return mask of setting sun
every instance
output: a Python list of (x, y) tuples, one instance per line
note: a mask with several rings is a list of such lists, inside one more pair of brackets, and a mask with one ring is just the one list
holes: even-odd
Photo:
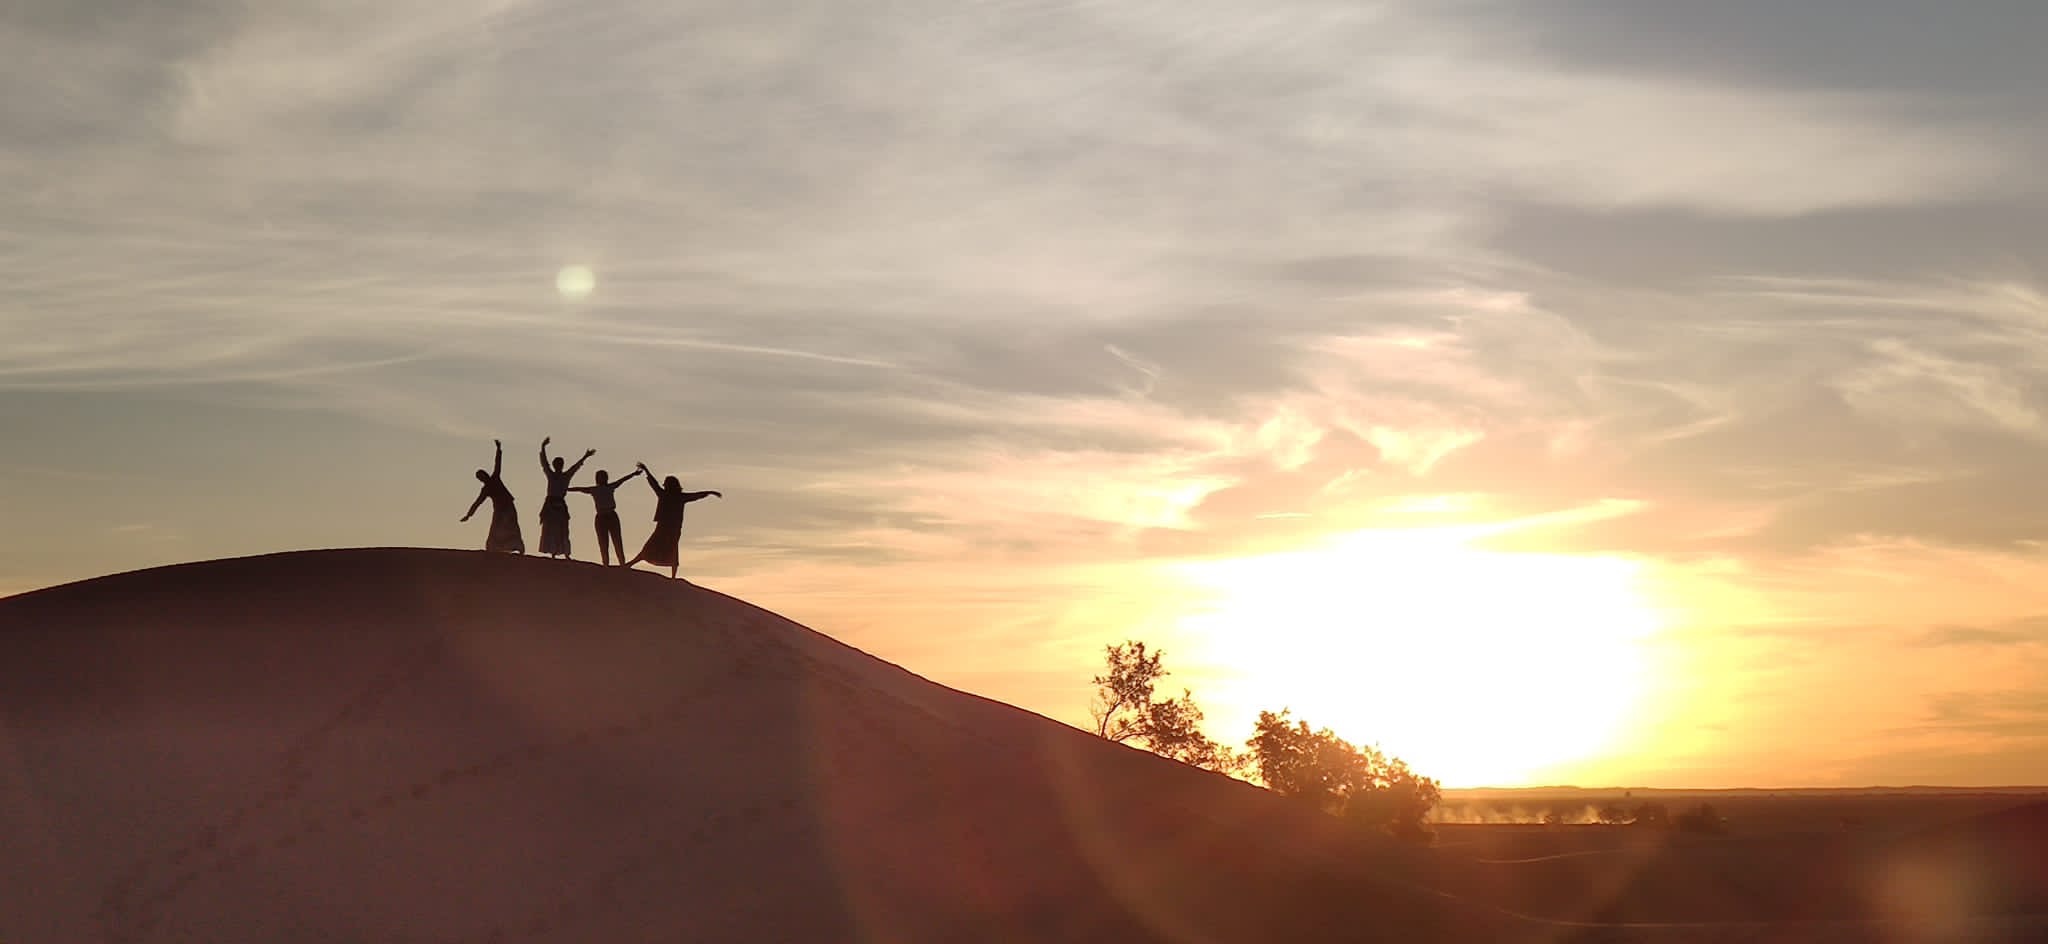
[(1204, 682), (1201, 693), (1216, 731), (1248, 730), (1258, 710), (1292, 709), (1295, 716), (1358, 743), (1375, 743), (1450, 786), (1513, 785), (1542, 780), (1617, 747), (1652, 685), (1644, 644), (1663, 623), (1639, 584), (1640, 564), (1619, 558), (1498, 552), (1473, 548), (1470, 529), (1362, 531), (1314, 549), (1178, 565), (1177, 574), (1205, 597), (1197, 612), (1181, 620), (1179, 636), (1190, 658), (1228, 669)]

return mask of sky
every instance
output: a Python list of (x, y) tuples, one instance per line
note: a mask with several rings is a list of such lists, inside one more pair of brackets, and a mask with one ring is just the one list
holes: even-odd
[[(484, 522), (458, 523), (497, 437), (534, 541), (540, 437), (618, 474), (637, 460), (725, 498), (691, 506), (684, 573), (946, 683), (1082, 724), (1104, 644), (1144, 638), (1205, 707), (1213, 736), (1241, 743), (1259, 709), (1279, 709), (1403, 756), (1452, 785), (1797, 786), (2048, 783), (2048, 166), (2048, 5), (1994, 0), (1947, 8), (1895, 0), (951, 0), (440, 0), (17, 0), (0, 7), (0, 88), (0, 159), (0, 594), (178, 561), (340, 545), (482, 547)], [(651, 499), (621, 492), (629, 546), (644, 538)], [(587, 502), (572, 503), (578, 556), (592, 558)]]

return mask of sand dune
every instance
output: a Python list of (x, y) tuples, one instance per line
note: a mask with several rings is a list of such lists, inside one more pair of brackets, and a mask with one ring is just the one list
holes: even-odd
[(646, 941), (1487, 941), (1558, 935), (1404, 885), (1405, 849), (1361, 838), (1258, 789), (1120, 747), (1018, 709), (947, 689), (745, 603), (688, 584), (581, 564), (432, 550), (345, 550), (198, 563), (106, 578), (0, 600), (0, 941), (377, 941), (381, 942)]

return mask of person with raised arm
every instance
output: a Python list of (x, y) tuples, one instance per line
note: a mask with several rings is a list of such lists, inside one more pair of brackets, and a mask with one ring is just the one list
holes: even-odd
[(594, 456), (596, 449), (587, 450), (581, 459), (564, 469), (564, 458), (557, 456), (550, 460), (546, 450), (552, 437), (544, 437), (539, 452), (541, 467), (547, 480), (547, 492), (540, 515), (541, 527), (540, 552), (551, 557), (569, 557), (571, 552), (569, 529), (570, 516), (566, 501), (566, 495), (574, 476), (588, 458)]
[(645, 468), (636, 468), (633, 472), (615, 481), (609, 481), (608, 470), (600, 469), (595, 472), (595, 484), (588, 486), (571, 486), (569, 490), (587, 493), (593, 498), (595, 509), (595, 525), (602, 565), (610, 566), (614, 551), (621, 566), (625, 566), (627, 558), (623, 551), (621, 525), (616, 509), (615, 491), (620, 486), (645, 472)]
[(666, 477), (660, 487), (654, 484), (655, 475), (642, 463), (636, 463), (636, 470), (646, 474), (649, 486), (657, 498), (657, 506), (654, 517), (655, 528), (638, 554), (623, 566), (630, 567), (642, 562), (670, 567), (672, 579), (676, 577), (679, 566), (679, 542), (685, 507), (688, 503), (710, 497), (723, 497), (719, 491), (684, 492), (678, 479), (672, 475)]
[(513, 496), (501, 479), (502, 455), (502, 442), (494, 439), (496, 450), (492, 468), (488, 473), (479, 468), (474, 474), (482, 484), (482, 488), (465, 515), (459, 520), (467, 522), (487, 498), (491, 501), (493, 510), (485, 547), (485, 551), (523, 554), (525, 550)]

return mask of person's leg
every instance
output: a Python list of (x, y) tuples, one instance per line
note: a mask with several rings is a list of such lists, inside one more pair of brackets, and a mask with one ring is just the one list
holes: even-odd
[(606, 538), (606, 516), (601, 512), (594, 516), (593, 525), (594, 533), (598, 543), (602, 565), (608, 566), (610, 562), (610, 550)]

